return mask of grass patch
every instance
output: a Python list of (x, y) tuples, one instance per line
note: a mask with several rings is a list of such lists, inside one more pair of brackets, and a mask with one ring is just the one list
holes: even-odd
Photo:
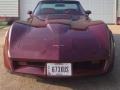
[(0, 29), (1, 29), (7, 26), (7, 22), (0, 22)]

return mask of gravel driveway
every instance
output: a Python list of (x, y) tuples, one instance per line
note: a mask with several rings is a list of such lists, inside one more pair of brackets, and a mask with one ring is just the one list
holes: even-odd
[(61, 79), (53, 80), (43, 79), (37, 78), (37, 81), (35, 77), (25, 77), (21, 76), (13, 75), (7, 72), (3, 65), (3, 59), (2, 50), (4, 38), (5, 33), (7, 30), (7, 28), (5, 29), (0, 30), (0, 90), (120, 90), (120, 26), (108, 26), (111, 28), (114, 35), (115, 40), (116, 44), (116, 57), (114, 70), (109, 74), (105, 76), (95, 77), (88, 77), (73, 79)]

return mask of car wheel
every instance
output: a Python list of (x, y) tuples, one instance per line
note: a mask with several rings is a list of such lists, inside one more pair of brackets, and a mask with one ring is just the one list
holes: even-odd
[(106, 73), (110, 73), (113, 69), (114, 65), (115, 53), (115, 45), (114, 38), (111, 32), (111, 42), (110, 40), (111, 45), (110, 50), (111, 48), (110, 53), (110, 60), (111, 62)]

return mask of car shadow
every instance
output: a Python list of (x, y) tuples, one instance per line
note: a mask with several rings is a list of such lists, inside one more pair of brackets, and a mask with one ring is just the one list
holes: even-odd
[(114, 37), (116, 45), (115, 49), (116, 48), (115, 62), (114, 67), (112, 72), (106, 75), (101, 76), (89, 77), (73, 78), (69, 78), (55, 79), (57, 78), (49, 79), (45, 79), (37, 78), (37, 81), (40, 82), (47, 83), (53, 85), (62, 86), (67, 87), (74, 90), (120, 90), (119, 85), (120, 87), (120, 60), (119, 62), (120, 58), (120, 34), (115, 34)]

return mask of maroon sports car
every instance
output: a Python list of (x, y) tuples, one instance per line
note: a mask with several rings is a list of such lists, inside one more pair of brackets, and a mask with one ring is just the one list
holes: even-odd
[(63, 1), (57, 0), (50, 0), (46, 1), (40, 1), (34, 11), (29, 11), (30, 17), (26, 22), (20, 21), (13, 23), (13, 24), (10, 29), (7, 33), (5, 38), (4, 53), (4, 59), (5, 67), (10, 71), (13, 73), (18, 73), (34, 75), (44, 77), (73, 77), (78, 76), (99, 75), (104, 74), (109, 72), (112, 70), (114, 61), (114, 41), (112, 33), (104, 22), (100, 21), (93, 21), (89, 18), (90, 10), (86, 11), (82, 8), (81, 4), (77, 1), (71, 1), (61, 0)]

